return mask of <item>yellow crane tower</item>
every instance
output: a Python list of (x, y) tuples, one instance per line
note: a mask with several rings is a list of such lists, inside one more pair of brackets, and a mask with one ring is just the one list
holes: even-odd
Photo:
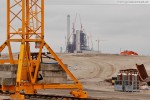
[[(20, 91), (24, 90), (26, 95), (27, 94), (36, 94), (36, 90), (41, 89), (53, 89), (51, 88), (60, 89), (76, 89), (73, 91), (71, 91), (71, 93), (74, 97), (81, 98), (87, 98), (87, 93), (83, 91), (82, 85), (73, 75), (53, 51), (49, 45), (44, 41), (44, 0), (7, 0), (7, 38), (5, 42), (0, 46), (0, 52), (2, 52), (5, 47), (8, 47), (9, 55), (9, 60), (0, 60), (0, 64), (8, 63), (13, 64), (18, 64), (18, 67), (16, 79), (16, 85), (12, 86), (6, 86), (2, 85), (0, 88), (3, 91), (12, 91), (16, 94), (11, 95), (13, 99), (20, 99), (18, 100), (24, 99), (24, 95), (19, 93), (21, 92)], [(73, 84), (38, 84), (37, 81), (38, 72), (40, 64), (40, 60), (42, 52), (42, 47), (46, 47), (49, 52), (59, 64), (62, 68), (71, 78), (74, 82)], [(37, 59), (32, 59), (30, 49), (30, 43), (38, 43), (41, 45), (40, 46)], [(20, 49), (19, 58), (14, 60), (11, 44), (13, 42), (21, 43), (20, 44)], [(35, 40), (35, 36), (37, 36), (40, 38), (36, 39)], [(29, 81), (24, 81), (27, 80)]]

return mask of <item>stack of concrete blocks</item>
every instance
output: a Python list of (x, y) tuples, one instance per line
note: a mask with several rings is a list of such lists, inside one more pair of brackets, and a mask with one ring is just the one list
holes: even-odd
[[(53, 63), (55, 64), (47, 63), (41, 63), (39, 71), (39, 73), (42, 77), (43, 79), (38, 81), (39, 84), (50, 84), (57, 83), (55, 84), (63, 83), (67, 83), (67, 74), (66, 73), (59, 64), (55, 63), (57, 64)], [(66, 64), (65, 66), (67, 66)]]
[[(40, 84), (50, 84), (57, 83), (55, 84), (63, 83), (67, 83), (67, 75), (65, 71), (63, 70), (59, 64), (42, 63), (41, 63), (40, 66), (38, 75), (39, 74), (38, 78), (39, 77), (41, 77), (41, 75), (43, 79), (41, 80), (36, 81)], [(16, 76), (17, 72), (18, 64), (0, 64), (0, 85), (7, 85), (5, 86), (15, 85), (16, 83)]]
[(16, 64), (0, 64), (0, 85), (7, 85), (8, 86), (17, 84), (16, 83), (16, 77), (17, 69), (18, 65)]

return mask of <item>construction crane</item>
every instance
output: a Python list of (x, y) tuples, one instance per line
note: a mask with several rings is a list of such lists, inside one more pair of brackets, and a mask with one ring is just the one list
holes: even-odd
[(98, 53), (101, 53), (100, 48), (100, 41), (104, 41), (102, 40), (98, 40), (100, 39), (96, 40), (96, 41), (98, 44)]
[[(45, 42), (44, 37), (44, 0), (7, 0), (7, 38), (5, 42), (0, 46), (0, 51), (1, 53), (4, 49), (4, 48), (8, 47), (9, 55), (9, 59), (7, 60), (2, 59), (0, 60), (0, 64), (4, 64), (6, 63), (13, 64), (17, 64), (18, 66), (16, 78), (16, 84), (12, 86), (8, 86), (2, 85), (0, 88), (3, 91), (10, 91), (15, 93), (10, 96), (14, 99), (18, 99), (21, 100), (25, 99), (25, 94), (32, 94), (30, 95), (36, 94), (38, 89), (54, 89), (52, 88), (59, 89), (74, 89), (71, 93), (74, 97), (79, 98), (87, 98), (87, 93), (83, 91), (83, 89), (82, 85), (67, 68), (54, 52), (49, 45)], [(51, 55), (58, 63), (62, 68), (71, 78), (74, 82), (73, 84), (38, 84), (37, 81), (38, 73), (40, 64), (40, 60), (42, 53), (42, 48), (43, 48), (46, 47), (48, 51)], [(15, 42), (20, 43), (20, 48), (19, 57), (18, 59), (14, 59), (12, 49), (11, 43), (12, 43)], [(33, 59), (31, 56), (31, 51), (30, 44), (32, 43), (38, 43), (39, 45), (39, 51), (37, 57), (37, 59)], [(39, 36), (36, 39), (35, 36)], [(23, 91), (23, 93), (20, 92)]]

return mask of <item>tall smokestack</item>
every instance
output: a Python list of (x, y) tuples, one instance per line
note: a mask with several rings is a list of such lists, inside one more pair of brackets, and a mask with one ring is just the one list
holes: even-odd
[(67, 43), (66, 50), (68, 53), (68, 48), (69, 42), (70, 38), (69, 40), (70, 34), (70, 15), (67, 15)]
[(79, 52), (80, 52), (80, 30), (76, 30), (76, 51)]

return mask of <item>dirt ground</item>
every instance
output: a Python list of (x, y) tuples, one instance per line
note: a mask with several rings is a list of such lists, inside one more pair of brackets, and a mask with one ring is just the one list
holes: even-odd
[[(122, 69), (132, 68), (136, 68), (135, 64), (144, 64), (148, 73), (149, 76), (150, 74), (150, 57), (148, 56), (125, 56), (119, 55), (101, 54), (57, 54), (62, 61), (66, 64), (68, 64), (68, 68), (79, 81), (83, 84), (84, 90), (88, 92), (89, 97), (94, 98), (109, 100), (149, 100), (150, 98), (150, 90), (141, 90), (138, 92), (120, 92), (114, 91), (114, 86), (110, 85), (112, 84), (105, 81), (103, 80), (108, 79), (109, 79), (114, 76), (116, 76), (119, 70)], [(38, 93), (44, 93), (64, 95), (69, 95), (69, 90), (41, 90), (43, 91), (38, 91)], [(69, 77), (68, 76), (68, 81), (71, 82), (71, 78)]]
[[(146, 56), (128, 56), (118, 55), (100, 54), (58, 54), (58, 55), (62, 60), (64, 63), (68, 64), (69, 68), (68, 66), (69, 69), (80, 82), (82, 82), (84, 89), (88, 90), (89, 92), (89, 96), (94, 97), (105, 99), (112, 99), (116, 100), (117, 99), (122, 100), (120, 99), (131, 100), (135, 99), (138, 100), (149, 100), (150, 98), (150, 90), (140, 90), (140, 92), (128, 93), (118, 92), (114, 91), (114, 86), (113, 86), (109, 83), (103, 80), (108, 79), (109, 79), (114, 76), (116, 76), (120, 69), (135, 68), (136, 68), (135, 64), (144, 64), (146, 68), (148, 75), (150, 75), (150, 57)], [(70, 80), (70, 78), (67, 79)]]

